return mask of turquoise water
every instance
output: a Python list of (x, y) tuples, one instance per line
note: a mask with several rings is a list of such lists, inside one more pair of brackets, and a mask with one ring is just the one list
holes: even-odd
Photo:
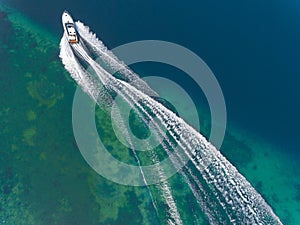
[[(69, 79), (58, 58), (58, 44), (60, 36), (55, 34), (56, 27), (46, 18), (44, 22), (28, 21), (24, 15), (12, 13), (7, 17), (5, 13), (1, 13), (1, 52), (0, 70), (1, 80), (1, 128), (1, 167), (0, 224), (142, 224), (153, 224), (163, 221), (164, 214), (156, 218), (146, 189), (121, 186), (110, 182), (94, 173), (86, 164), (79, 153), (72, 133), (71, 116), (71, 107), (75, 85)], [(296, 98), (299, 93), (293, 91), (293, 86), (296, 81), (292, 75), (284, 86), (290, 90), (285, 93), (294, 104), (292, 112), (284, 105), (288, 103), (275, 95), (270, 97), (268, 93), (264, 94), (263, 89), (271, 92), (278, 87), (274, 82), (281, 79), (274, 76), (262, 79), (248, 75), (238, 77), (229, 73), (223, 76), (223, 69), (230, 66), (228, 57), (223, 66), (217, 67), (212, 62), (213, 55), (209, 56), (207, 49), (206, 62), (210, 65), (216, 74), (224, 91), (230, 120), (222, 150), (226, 157), (237, 166), (252, 184), (265, 198), (285, 224), (299, 224), (299, 179), (298, 158), (290, 157), (296, 145), (291, 139), (297, 135), (296, 126), (298, 120), (294, 117), (298, 111)], [(149, 28), (150, 21), (139, 28), (146, 32), (126, 34), (124, 40), (111, 37), (118, 28), (124, 33), (119, 25), (113, 33), (108, 28), (102, 33), (94, 21), (88, 24), (106, 37), (108, 45), (113, 45), (145, 37), (149, 34), (147, 39), (163, 37)], [(191, 224), (190, 220), (204, 224), (205, 219), (192, 198), (186, 198), (191, 200), (182, 203), (180, 210), (187, 225)], [(263, 65), (251, 67), (241, 63), (236, 71), (246, 69), (251, 74), (261, 70), (270, 73)], [(152, 65), (153, 71), (145, 66), (141, 68), (135, 66), (138, 72), (145, 75), (157, 73)], [(248, 122), (240, 118), (250, 114), (249, 103), (255, 101), (255, 107), (251, 107), (251, 116)], [(180, 186), (180, 177), (174, 177), (170, 182)], [(269, 128), (271, 121), (280, 121), (284, 118), (287, 124), (276, 123)], [(180, 201), (191, 194), (187, 191), (184, 198), (180, 193), (175, 194)], [(295, 49), (284, 56), (292, 61)], [(244, 90), (247, 86), (257, 87), (255, 92)], [(106, 121), (105, 114), (99, 113), (101, 124)], [(175, 37), (165, 31), (165, 39), (169, 34), (171, 42)], [(291, 74), (294, 74), (298, 67), (290, 67)], [(187, 38), (184, 46), (188, 47), (192, 45)], [(258, 83), (262, 81), (271, 83), (265, 86)], [(165, 28), (171, 20), (170, 18), (164, 22)], [(85, 10), (83, 14), (86, 19), (90, 18)], [(275, 125), (280, 127), (279, 131), (273, 130)], [(195, 52), (200, 47), (207, 48), (196, 44)], [(281, 65), (283, 71), (288, 60)], [(240, 55), (237, 50), (230, 54)], [(147, 7), (139, 5), (145, 12)], [(191, 208), (196, 217), (190, 215)], [(60, 26), (60, 13), (57, 17)], [(41, 23), (45, 24), (46, 29), (41, 27)], [(192, 93), (195, 99), (198, 93)], [(35, 19), (39, 16), (30, 14)], [(265, 125), (263, 118), (268, 118)], [(190, 29), (186, 28), (188, 37)], [(248, 83), (240, 87), (240, 83)], [(262, 104), (268, 99), (268, 104)], [(202, 123), (208, 123), (204, 118)], [(274, 141), (280, 135), (280, 140)], [(130, 27), (123, 27), (124, 31)], [(284, 108), (284, 112), (277, 109)], [(270, 116), (267, 112), (273, 112)], [(261, 129), (257, 129), (258, 124)], [(293, 119), (294, 123), (289, 122)]]

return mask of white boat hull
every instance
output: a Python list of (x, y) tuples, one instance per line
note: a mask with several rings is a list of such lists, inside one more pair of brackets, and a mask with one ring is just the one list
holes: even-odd
[(78, 35), (77, 33), (75, 24), (72, 18), (68, 12), (64, 11), (62, 15), (62, 22), (65, 33), (69, 43), (72, 44), (77, 43), (79, 42)]

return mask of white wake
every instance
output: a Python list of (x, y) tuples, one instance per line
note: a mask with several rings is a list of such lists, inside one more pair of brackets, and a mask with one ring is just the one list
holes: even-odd
[[(63, 36), (60, 45), (61, 49), (60, 56), (65, 67), (81, 88), (102, 107), (111, 107), (113, 99), (110, 94), (112, 92), (117, 94), (135, 110), (138, 115), (147, 123), (152, 122), (151, 132), (158, 138), (164, 134), (162, 127), (167, 130), (169, 136), (165, 135), (162, 147), (170, 157), (174, 151), (175, 153), (170, 159), (174, 167), (179, 168), (187, 157), (190, 163), (186, 164), (179, 172), (184, 178), (203, 211), (211, 224), (226, 224), (230, 222), (234, 224), (281, 224), (279, 219), (262, 197), (225, 157), (198, 132), (166, 107), (149, 96), (157, 95), (153, 90), (122, 62), (116, 58), (90, 30), (80, 22), (75, 22), (80, 36), (81, 43), (70, 46)], [(162, 192), (162, 196), (168, 207), (168, 224), (183, 224), (172, 194), (172, 190), (166, 179), (163, 168), (159, 167), (157, 155), (151, 150), (153, 164), (158, 165), (156, 169)], [(148, 177), (144, 173), (128, 132), (125, 132), (126, 139), (130, 143), (146, 185)], [(91, 52), (97, 56), (106, 65), (104, 66), (94, 60), (89, 54)], [(79, 61), (83, 61), (92, 68), (93, 72), (85, 70)], [(123, 79), (118, 79), (111, 74), (118, 70)], [(155, 115), (158, 121), (154, 119), (151, 115)], [(154, 207), (157, 208), (153, 200)]]

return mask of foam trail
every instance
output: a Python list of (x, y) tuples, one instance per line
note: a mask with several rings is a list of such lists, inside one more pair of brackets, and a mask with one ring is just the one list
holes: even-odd
[[(124, 85), (105, 71), (94, 61), (89, 57), (79, 45), (74, 45), (74, 49), (77, 53), (79, 55), (87, 61), (96, 73), (103, 84), (110, 89), (111, 89), (117, 93), (133, 107), (136, 104), (138, 104), (138, 101), (131, 102), (121, 90)], [(172, 195), (171, 190), (169, 186), (163, 171), (159, 166), (156, 166), (156, 171), (160, 181), (161, 181), (159, 185), (162, 191), (162, 196), (165, 200), (169, 208), (169, 214), (170, 218), (168, 223), (182, 224), (182, 223), (176, 204)], [(151, 151), (152, 159), (154, 164), (158, 165), (159, 161), (153, 151)]]
[[(262, 219), (268, 221), (272, 216), (269, 218), (267, 210), (273, 213), (270, 208), (261, 197), (241, 175), (237, 171), (234, 166), (229, 163), (211, 144), (207, 142), (203, 136), (196, 132), (193, 128), (186, 124), (172, 112), (153, 100), (132, 87), (124, 82), (120, 81), (117, 87), (122, 87), (123, 90), (128, 96), (130, 92), (133, 99), (134, 96), (136, 103), (142, 99), (147, 106), (154, 112), (173, 136), (175, 140), (179, 137), (181, 138), (176, 142), (187, 150), (186, 153), (206, 181), (207, 182), (214, 185), (211, 187), (215, 195), (219, 200), (221, 205), (226, 212), (233, 223), (238, 220), (242, 222), (259, 223)], [(256, 196), (255, 202), (247, 196)], [(105, 75), (109, 78), (109, 73)], [(257, 210), (261, 204), (261, 209)], [(116, 80), (110, 78), (116, 83)], [(198, 152), (194, 151), (199, 148)], [(232, 185), (235, 188), (232, 190)], [(99, 72), (103, 74), (103, 71)]]
[[(191, 127), (185, 123), (182, 119), (177, 117), (174, 113), (164, 107), (125, 82), (117, 80), (111, 76), (90, 59), (88, 61), (104, 84), (109, 86), (119, 94), (128, 96), (136, 102), (143, 101), (146, 107), (154, 113), (166, 127), (177, 142), (180, 145), (186, 150), (186, 153), (207, 183), (212, 184), (212, 189), (215, 195), (233, 223), (237, 221), (256, 224), (262, 220), (269, 220), (268, 216), (265, 209), (269, 210), (266, 203), (261, 197), (251, 186), (236, 170), (225, 158), (221, 156), (217, 150), (198, 133)], [(256, 204), (251, 203), (251, 199), (247, 196), (255, 196), (258, 201), (254, 201)], [(258, 207), (262, 205), (261, 209), (258, 210), (254, 207)], [(232, 184), (235, 184), (234, 190), (232, 190)], [(216, 175), (218, 180), (214, 179)], [(244, 186), (246, 188), (240, 188)]]
[[(264, 200), (254, 189), (250, 184), (220, 152), (199, 133), (172, 112), (130, 84), (114, 78), (89, 57), (85, 52), (80, 50), (80, 54), (93, 68), (96, 72), (101, 83), (107, 88), (113, 90), (123, 97), (127, 102), (133, 105), (138, 105), (146, 111), (150, 111), (156, 115), (160, 122), (168, 131), (172, 137), (181, 148), (197, 170), (197, 175), (195, 176), (190, 168), (186, 167), (185, 173), (184, 177), (190, 182), (189, 186), (193, 187), (193, 182), (201, 190), (202, 185), (197, 177), (200, 176), (205, 182), (203, 184), (208, 186), (215, 197), (215, 200), (226, 213), (232, 224), (281, 224), (279, 218), (274, 214), (272, 210)], [(198, 197), (200, 192), (192, 188), (194, 195)], [(180, 160), (180, 154), (178, 154), (178, 160)], [(213, 217), (216, 215), (207, 215)], [(177, 220), (173, 215), (173, 219)], [(213, 214), (208, 210), (207, 212)]]
[[(68, 70), (72, 77), (83, 89), (92, 99), (94, 99), (100, 107), (107, 109), (107, 106), (112, 106), (112, 97), (108, 94), (106, 90), (101, 90), (102, 85), (88, 75), (88, 73), (79, 65), (78, 61), (76, 61), (75, 57), (65, 36), (61, 39), (60, 46), (60, 57), (67, 70)], [(134, 149), (131, 148), (133, 152), (134, 156), (137, 161), (143, 180), (148, 190), (151, 200), (153, 206), (156, 212), (158, 217), (158, 210), (153, 196), (150, 190), (148, 185), (143, 171), (141, 165), (140, 161)], [(127, 141), (132, 145), (128, 131), (126, 134), (126, 129), (124, 129)], [(120, 126), (124, 126), (124, 121), (120, 118), (119, 123)]]
[[(234, 194), (235, 197), (243, 199), (244, 202), (252, 202), (246, 197), (248, 196), (240, 187), (243, 185), (237, 185), (233, 179), (223, 180), (224, 184), (226, 182), (228, 183), (225, 185), (215, 185), (214, 189), (215, 193), (219, 193), (218, 197), (223, 197), (223, 200), (219, 201), (228, 214), (233, 214), (226, 207), (226, 203), (230, 205), (234, 204), (233, 200), (229, 200)], [(224, 176), (232, 175), (239, 178), (240, 183), (248, 183), (225, 158), (212, 146), (211, 147), (217, 155), (216, 159), (222, 160), (226, 163), (222, 164), (215, 163), (214, 160), (210, 161), (206, 161), (206, 165), (210, 165), (211, 170), (216, 173), (219, 171), (215, 168), (220, 168), (220, 171), (224, 178)], [(249, 204), (245, 208), (242, 202), (235, 201), (236, 205), (239, 205), (242, 210), (246, 210), (249, 214), (249, 217), (253, 217), (256, 222), (260, 221), (255, 216), (257, 213), (252, 208), (252, 207), (256, 208), (254, 204)], [(199, 142), (194, 144), (194, 146), (189, 145), (189, 140), (193, 140), (194, 137), (190, 137), (187, 141), (182, 141), (182, 144), (189, 148), (194, 147), (194, 148), (206, 146), (201, 143), (203, 140)], [(208, 182), (208, 178), (215, 180), (215, 176), (208, 172), (207, 168), (202, 174)], [(200, 157), (196, 157), (193, 162), (199, 170), (202, 170), (199, 165), (201, 162), (199, 161)], [(235, 192), (231, 192), (231, 196), (227, 193), (232, 185), (236, 185)], [(173, 132), (174, 136), (176, 135), (180, 136), (182, 132), (179, 127), (179, 129), (175, 129), (176, 132)], [(262, 204), (266, 204), (262, 198), (258, 201)], [(195, 134), (194, 129), (191, 136), (199, 136)], [(251, 193), (255, 193), (255, 189), (248, 191)], [(236, 216), (230, 216), (234, 222)], [(222, 181), (221, 176), (219, 176), (219, 181)], [(240, 211), (239, 216), (242, 216), (242, 213)], [(101, 48), (96, 51), (101, 52)], [(266, 220), (268, 220), (268, 216), (266, 214)], [(189, 154), (190, 158), (194, 155)], [(189, 129), (192, 129), (190, 126)], [(200, 138), (203, 139), (203, 137)], [(261, 214), (264, 215), (264, 213)]]
[[(98, 64), (91, 59), (80, 45), (76, 44), (78, 45), (73, 45), (73, 47), (77, 55), (81, 57), (87, 61), (96, 73), (101, 81), (107, 88), (116, 92), (125, 99), (127, 98), (124, 95), (120, 90), (121, 90), (123, 85), (110, 75), (108, 76), (107, 72), (101, 68)], [(162, 190), (162, 194), (166, 202), (169, 207), (169, 212), (171, 219), (175, 221), (177, 225), (178, 224), (182, 224), (178, 211), (169, 186), (167, 182), (163, 172), (160, 167), (156, 167), (158, 176), (162, 182), (160, 186)], [(159, 162), (158, 161), (155, 157), (155, 155), (152, 155), (154, 164), (155, 163)], [(132, 107), (134, 107), (133, 104)]]
[[(112, 52), (108, 50), (100, 40), (98, 40), (96, 36), (90, 32), (88, 27), (84, 26), (81, 22), (77, 22), (76, 24), (79, 32), (87, 45), (92, 46), (92, 49), (96, 52), (98, 57), (99, 57), (104, 61), (111, 67), (112, 71), (120, 71), (121, 74), (131, 82), (133, 80), (142, 80), (131, 70), (122, 62), (115, 57)], [(183, 175), (187, 181), (194, 195), (201, 206), (201, 207), (206, 214), (209, 215), (213, 214), (213, 210), (209, 209), (213, 204), (210, 200), (208, 203), (208, 195), (201, 197), (200, 192), (203, 193), (203, 188), (196, 176), (192, 175), (192, 179), (196, 185), (201, 191), (196, 191), (194, 185), (193, 187), (192, 181), (189, 180), (187, 176), (183, 171), (178, 171)], [(209, 217), (209, 220), (214, 223), (216, 223), (216, 221), (212, 219), (217, 217), (221, 218), (221, 215), (216, 216), (212, 217)], [(186, 168), (188, 174), (192, 174), (190, 168)], [(163, 147), (170, 155), (170, 151), (168, 151), (168, 147), (164, 146)], [(172, 163), (179, 164), (179, 162), (174, 162), (174, 158)], [(137, 87), (141, 90), (141, 86), (135, 86)], [(143, 87), (142, 90), (146, 90)], [(132, 79), (132, 74), (134, 76)], [(170, 140), (169, 143), (170, 145)]]

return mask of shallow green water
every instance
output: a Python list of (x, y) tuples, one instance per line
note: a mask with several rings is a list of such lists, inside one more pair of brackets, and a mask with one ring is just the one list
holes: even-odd
[[(2, 8), (0, 12), (0, 85), (1, 94), (0, 99), (0, 135), (1, 139), (0, 150), (0, 224), (156, 224), (165, 223), (164, 204), (160, 196), (159, 189), (155, 186), (150, 187), (160, 209), (158, 217), (153, 208), (148, 191), (145, 187), (131, 187), (115, 184), (98, 175), (87, 165), (76, 146), (72, 130), (71, 112), (73, 96), (76, 86), (64, 69), (58, 57), (58, 51), (59, 37), (54, 36), (13, 10)], [(243, 174), (264, 197), (285, 224), (300, 224), (300, 218), (296, 216), (300, 213), (300, 193), (299, 170), (296, 163), (285, 156), (280, 155), (279, 151), (271, 145), (258, 138), (234, 128), (228, 128), (222, 150), (224, 154)], [(182, 218), (185, 224), (203, 224), (207, 223), (186, 184), (178, 174), (168, 180), (170, 184)], [(130, 159), (130, 152), (125, 148), (114, 138), (109, 116), (99, 108), (97, 112), (98, 130), (102, 136), (104, 144), (112, 149), (112, 153), (123, 160)]]

